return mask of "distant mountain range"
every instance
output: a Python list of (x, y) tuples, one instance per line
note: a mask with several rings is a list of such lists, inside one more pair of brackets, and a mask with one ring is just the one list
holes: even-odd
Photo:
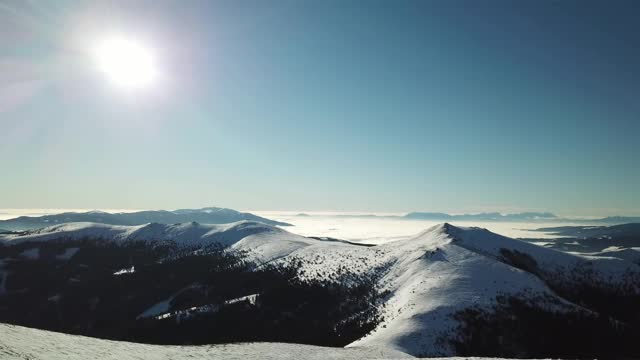
[(640, 217), (618, 216), (609, 216), (611, 217), (607, 217), (600, 219), (586, 220), (585, 222), (599, 223), (614, 224), (636, 223), (640, 223)]
[(364, 218), (393, 219), (416, 220), (447, 221), (487, 221), (510, 222), (566, 222), (590, 224), (596, 224), (611, 225), (640, 222), (640, 217), (624, 216), (614, 216), (592, 219), (586, 219), (565, 217), (561, 217), (549, 212), (526, 212), (506, 214), (495, 212), (489, 212), (470, 214), (451, 214), (439, 212), (411, 212), (404, 215), (392, 215), (360, 214), (313, 215), (305, 213), (297, 214), (298, 217), (324, 216), (343, 218)]
[(100, 211), (78, 212), (67, 212), (58, 214), (41, 216), (23, 216), (6, 220), (0, 220), (0, 228), (14, 231), (35, 229), (58, 224), (76, 222), (90, 222), (114, 225), (140, 225), (150, 223), (172, 224), (176, 223), (195, 222), (206, 224), (225, 224), (244, 220), (260, 222), (268, 225), (281, 226), (287, 226), (291, 224), (265, 218), (249, 213), (239, 212), (228, 208), (206, 207), (199, 209), (180, 209), (172, 211), (162, 210), (141, 211), (126, 213), (112, 213)]
[[(207, 207), (199, 209), (158, 210), (112, 213), (102, 211), (72, 212), (40, 216), (23, 216), (6, 220), (0, 220), (0, 232), (30, 230), (59, 224), (77, 222), (89, 222), (116, 225), (140, 225), (150, 223), (172, 224), (190, 222), (197, 222), (203, 224), (225, 224), (244, 220), (260, 222), (268, 225), (279, 226), (290, 226), (291, 224), (262, 217), (250, 213), (242, 212), (226, 208), (212, 207)], [(560, 217), (548, 212), (527, 212), (508, 214), (503, 214), (496, 212), (491, 212), (472, 214), (458, 214), (454, 215), (440, 212), (412, 212), (404, 215), (346, 214), (333, 215), (330, 217), (347, 218), (416, 220), (445, 221), (479, 221), (518, 222), (567, 222), (588, 224), (611, 225), (630, 223), (640, 223), (640, 217), (614, 216), (596, 219), (579, 219)], [(317, 215), (301, 213), (297, 217), (312, 217)]]
[(407, 219), (432, 220), (463, 220), (498, 221), (519, 221), (542, 220), (554, 220), (559, 218), (555, 215), (547, 212), (528, 212), (509, 214), (503, 214), (495, 212), (487, 213), (470, 214), (452, 215), (444, 213), (430, 212), (412, 212), (402, 216)]

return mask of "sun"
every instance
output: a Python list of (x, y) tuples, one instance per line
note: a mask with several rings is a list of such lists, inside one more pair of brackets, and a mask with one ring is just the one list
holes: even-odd
[(151, 49), (135, 41), (122, 36), (116, 36), (103, 39), (95, 48), (95, 59), (98, 69), (105, 74), (109, 81), (118, 86), (126, 88), (142, 88), (147, 87), (153, 84), (157, 77), (157, 70), (153, 53)]

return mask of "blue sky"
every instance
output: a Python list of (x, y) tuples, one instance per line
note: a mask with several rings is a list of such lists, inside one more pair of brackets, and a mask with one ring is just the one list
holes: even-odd
[[(640, 214), (640, 100), (640, 6), (634, 1), (354, 1), (202, 1), (14, 2), (0, 3), (0, 129), (0, 208), (172, 208), (214, 205), (253, 210), (436, 211), (456, 212), (542, 210), (575, 215)], [(88, 53), (105, 28), (145, 41), (155, 49), (162, 79), (150, 89), (116, 90), (94, 71)]]

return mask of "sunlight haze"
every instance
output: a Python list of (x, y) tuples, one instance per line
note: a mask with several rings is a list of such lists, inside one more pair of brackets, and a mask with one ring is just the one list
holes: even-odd
[(637, 19), (620, 7), (599, 3), (583, 7), (575, 1), (518, 4), (510, 1), (490, 1), (492, 7), (464, 1), (372, 1), (368, 2), (316, 1), (189, 1), (189, 7), (178, 1), (139, 1), (29, 2), (11, 1), (0, 9), (0, 70), (0, 163), (5, 170), (0, 191), (2, 208), (173, 208), (217, 205), (243, 209), (390, 212), (429, 211), (464, 212), (497, 211), (545, 211), (584, 216), (640, 214), (640, 183), (638, 103), (633, 95), (640, 92), (638, 74)]

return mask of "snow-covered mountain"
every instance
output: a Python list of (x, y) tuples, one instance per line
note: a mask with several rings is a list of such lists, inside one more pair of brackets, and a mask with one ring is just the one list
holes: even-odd
[(0, 234), (0, 243), (11, 244), (15, 245), (26, 242), (40, 242), (54, 240), (65, 240), (100, 239), (120, 243), (145, 242), (151, 244), (169, 244), (181, 248), (203, 248), (214, 244), (248, 251), (255, 257), (266, 261), (286, 256), (303, 247), (320, 243), (327, 246), (347, 244), (341, 242), (327, 241), (295, 235), (280, 228), (262, 223), (247, 221), (241, 221), (228, 224), (202, 224), (195, 222), (172, 224), (151, 223), (135, 226), (111, 225), (85, 222), (61, 224), (40, 229), (25, 231), (20, 233)]
[(640, 222), (640, 217), (635, 216), (612, 216), (600, 218), (592, 218), (568, 217), (558, 216), (549, 212), (532, 212), (510, 213), (489, 212), (456, 214), (451, 214), (440, 212), (412, 212), (402, 215), (395, 215), (369, 214), (365, 213), (357, 214), (314, 214), (300, 213), (294, 216), (301, 217), (306, 217), (315, 216), (341, 218), (402, 220), (421, 221), (452, 222), (495, 222), (546, 223), (559, 223), (601, 225), (605, 224), (614, 225)]
[[(43, 243), (56, 242), (63, 257), (72, 258), (75, 253), (64, 247), (65, 240), (100, 239), (118, 244), (144, 243), (152, 246), (168, 244), (177, 248), (202, 248), (215, 244), (244, 251), (260, 263), (299, 263), (303, 269), (300, 276), (309, 279), (336, 279), (345, 274), (376, 274), (375, 280), (384, 295), (375, 304), (383, 319), (369, 334), (346, 346), (355, 349), (386, 349), (418, 356), (455, 355), (460, 352), (455, 343), (470, 329), (463, 316), (471, 309), (488, 317), (501, 305), (500, 299), (515, 299), (550, 314), (604, 314), (615, 321), (625, 322), (637, 316), (637, 302), (630, 301), (640, 296), (640, 266), (621, 257), (590, 257), (561, 252), (499, 235), (480, 228), (462, 228), (447, 224), (438, 225), (408, 239), (371, 247), (323, 239), (302, 237), (266, 224), (245, 221), (222, 225), (206, 225), (193, 222), (173, 225), (157, 224), (122, 226), (86, 223), (65, 224), (22, 233), (0, 235), (0, 242), (7, 248), (20, 246), (19, 258), (38, 258)], [(0, 269), (3, 293), (9, 291), (5, 286), (13, 275)], [(606, 298), (608, 302), (603, 305), (601, 298)]]
[(566, 287), (568, 295), (572, 285), (583, 286), (590, 281), (612, 289), (625, 288), (635, 295), (640, 294), (640, 266), (617, 258), (589, 258), (548, 249), (499, 235), (480, 228), (460, 228), (445, 223), (429, 229), (413, 238), (368, 248), (334, 248), (321, 251), (313, 247), (302, 248), (296, 255), (308, 259), (309, 274), (320, 273), (342, 266), (354, 267), (350, 271), (361, 271), (387, 265), (387, 270), (380, 281), (388, 295), (383, 305), (385, 320), (369, 335), (355, 342), (349, 346), (383, 346), (422, 356), (453, 355), (456, 351), (442, 338), (453, 337), (459, 324), (453, 316), (461, 310), (474, 307), (490, 309), (498, 296), (526, 297), (533, 299), (544, 297), (552, 298), (561, 304), (557, 309), (573, 310), (579, 307), (571, 301), (579, 302), (578, 295), (571, 299), (560, 297), (555, 290)]
[(76, 212), (67, 212), (59, 214), (39, 216), (23, 216), (6, 220), (0, 220), (0, 228), (11, 230), (25, 230), (41, 228), (57, 224), (76, 222), (91, 222), (115, 225), (140, 225), (153, 222), (158, 223), (171, 224), (189, 222), (197, 222), (205, 224), (225, 224), (244, 220), (260, 222), (271, 225), (285, 226), (289, 224), (264, 218), (250, 213), (245, 213), (230, 209), (214, 207), (207, 207), (200, 209), (180, 209), (172, 211), (160, 210), (155, 210), (121, 213), (110, 213), (102, 211)]

